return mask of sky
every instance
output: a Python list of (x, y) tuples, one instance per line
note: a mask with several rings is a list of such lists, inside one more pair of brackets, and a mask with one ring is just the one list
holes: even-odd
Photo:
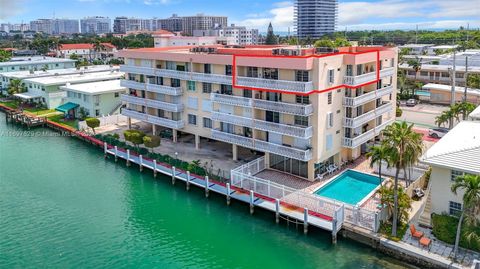
[[(175, 13), (180, 16), (193, 15), (200, 13), (211, 15), (221, 15), (228, 16), (229, 22), (266, 31), (267, 24), (271, 21), (275, 31), (293, 31), (293, 1), (271, 0), (0, 0), (0, 22), (20, 23), (40, 18), (74, 18), (79, 19), (86, 16), (107, 16), (112, 19), (116, 16), (123, 16), (147, 18), (166, 18)], [(339, 0), (338, 30), (374, 30), (415, 29), (418, 24), (418, 29), (456, 29), (461, 26), (473, 28), (480, 28), (480, 0)]]

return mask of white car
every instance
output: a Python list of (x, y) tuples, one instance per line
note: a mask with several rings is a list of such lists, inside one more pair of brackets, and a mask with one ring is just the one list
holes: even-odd
[(431, 128), (433, 129), (429, 129), (428, 135), (431, 137), (436, 138), (440, 138), (444, 136), (449, 130), (450, 129), (442, 128)]
[(406, 103), (406, 106), (411, 107), (415, 106), (417, 103), (418, 102), (414, 99), (408, 99)]

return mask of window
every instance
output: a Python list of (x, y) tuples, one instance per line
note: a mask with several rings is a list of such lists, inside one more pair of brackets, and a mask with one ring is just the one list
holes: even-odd
[(333, 136), (330, 134), (329, 133), (326, 137), (326, 150), (328, 151), (332, 149), (333, 147)]
[(455, 179), (459, 176), (463, 176), (464, 174), (463, 172), (455, 170), (451, 170), (451, 181), (455, 181)]
[(114, 92), (114, 97), (117, 98), (119, 97), (120, 93), (116, 92), (115, 94)]
[(464, 74), (462, 73), (455, 73), (456, 76), (454, 77), (459, 78), (464, 78)]
[(197, 90), (195, 88), (195, 83), (196, 85), (195, 81), (187, 81), (187, 87), (189, 91), (193, 91)]
[(211, 112), (213, 108), (213, 107), (212, 103), (210, 99), (203, 99), (202, 102), (202, 111), (209, 112)]
[(247, 67), (247, 77), (258, 77), (258, 68), (256, 67)]
[(304, 95), (296, 95), (296, 103), (303, 104), (310, 104), (309, 100), (309, 96), (308, 95), (302, 96)]
[(166, 69), (172, 70), (176, 70), (176, 64), (175, 62), (167, 61), (166, 62)]
[(231, 95), (233, 94), (232, 90), (232, 86), (230, 85), (226, 85), (222, 84), (221, 87), (221, 94)]
[(196, 115), (190, 114), (188, 114), (188, 123), (192, 125), (196, 125), (197, 123), (197, 119)]
[(449, 202), (449, 214), (455, 216), (459, 216), (461, 214), (462, 208), (462, 204), (456, 202), (450, 201)]
[(225, 75), (232, 75), (232, 65), (226, 65), (225, 68)]
[(263, 71), (263, 78), (267, 79), (271, 79), (278, 80), (278, 69), (274, 68), (264, 68)]
[(295, 115), (294, 117), (294, 121), (295, 125), (303, 126), (308, 127), (308, 116), (303, 116)]
[(333, 84), (334, 82), (334, 69), (329, 69), (328, 72), (328, 83)]
[(210, 83), (205, 83), (205, 81), (202, 85), (202, 92), (205, 93), (211, 93), (212, 91), (212, 84)]
[(210, 128), (211, 130), (212, 126), (212, 120), (209, 118), (205, 118), (204, 116), (203, 121), (203, 127), (206, 128)]
[(429, 73), (426, 71), (421, 71), (420, 74), (422, 76), (428, 76)]
[(95, 113), (96, 116), (100, 116), (100, 111), (101, 110), (97, 109), (96, 108)]
[(187, 102), (187, 107), (191, 109), (198, 109), (198, 98), (196, 97), (188, 97)]
[(332, 112), (328, 112), (327, 115), (327, 128), (329, 128), (333, 127), (333, 121), (334, 123), (333, 114)]
[(250, 98), (252, 98), (252, 90), (244, 89), (243, 92), (243, 97)]
[(308, 71), (304, 70), (296, 70), (295, 73), (295, 77), (296, 81), (303, 82), (308, 82), (309, 80), (309, 75)]
[(332, 92), (328, 92), (327, 97), (327, 102), (328, 104), (332, 104)]
[(180, 81), (181, 80), (172, 78), (171, 81), (171, 86), (174, 87), (180, 87)]
[(206, 73), (210, 74), (211, 72), (211, 64), (204, 64), (204, 73)]

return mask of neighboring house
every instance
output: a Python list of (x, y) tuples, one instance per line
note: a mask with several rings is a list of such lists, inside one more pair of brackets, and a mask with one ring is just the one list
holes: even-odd
[[(406, 77), (410, 80), (417, 81), (425, 83), (434, 83), (438, 84), (451, 85), (452, 79), (450, 73), (452, 66), (450, 65), (422, 64), (420, 70), (416, 74), (412, 67), (405, 63), (399, 66), (399, 69), (406, 70)], [(465, 66), (456, 66), (455, 83), (458, 86), (465, 86), (466, 81), (465, 70)], [(480, 66), (468, 66), (468, 74), (480, 74)]]
[(102, 72), (114, 70), (119, 71), (119, 66), (97, 65), (92, 66), (86, 66), (79, 68), (54, 69), (50, 70), (42, 71), (41, 70), (37, 71), (29, 70), (31, 71), (20, 71), (4, 73), (0, 73), (0, 93), (7, 94), (7, 90), (11, 80), (16, 79), (24, 80), (27, 79), (43, 77), (59, 76), (64, 75), (74, 74), (89, 73)]
[(233, 38), (234, 45), (253, 45), (258, 44), (259, 38), (259, 34), (258, 29), (248, 29), (244, 26), (237, 26), (233, 24), (231, 26), (223, 27), (219, 27), (207, 30), (194, 30), (193, 35), (199, 37), (211, 36), (222, 37), (229, 37)]
[(12, 57), (10, 61), (6, 62), (0, 62), (0, 73), (30, 70), (41, 70), (45, 68), (49, 70), (52, 69), (56, 69), (75, 68), (75, 61), (68, 59), (61, 59), (52, 57), (40, 56), (32, 56), (30, 57)]
[(194, 135), (196, 148), (200, 146), (202, 139), (212, 139), (231, 145), (233, 160), (237, 159), (240, 148), (262, 152), (269, 167), (313, 181), (316, 176), (326, 172), (329, 165), (358, 158), (384, 129), (395, 120), (397, 48), (377, 47), (351, 47), (327, 54), (313, 48), (299, 48), (295, 46), (257, 46), (235, 47), (213, 46), (209, 48), (191, 47), (151, 48), (118, 51), (119, 56), (125, 58), (126, 65), (121, 65), (121, 71), (128, 73), (122, 85), (129, 88), (129, 94), (121, 99), (128, 104), (121, 112), (125, 116), (151, 124), (154, 134), (163, 129), (171, 129), (175, 140), (178, 133)]
[(431, 166), (432, 172), (430, 177), (431, 185), (430, 196), (431, 194), (431, 213), (441, 214), (446, 213), (452, 215), (458, 214), (463, 207), (462, 202), (462, 197), (464, 192), (460, 189), (456, 195), (452, 193), (451, 188), (453, 182), (456, 177), (460, 175), (469, 174), (480, 175), (480, 122), (468, 121), (462, 121), (450, 131), (427, 151), (421, 159), (422, 162)]
[(219, 44), (226, 45), (231, 45), (235, 44), (235, 38), (231, 37), (215, 36), (178, 36), (168, 31), (160, 30), (153, 33), (152, 35), (154, 38), (154, 47), (157, 48), (175, 46), (196, 46), (215, 45)]
[(476, 109), (469, 114), (469, 119), (473, 121), (479, 121), (480, 123), (480, 104)]
[[(429, 83), (422, 87), (423, 92), (423, 96), (420, 96), (421, 100), (428, 101), (432, 103), (439, 104), (450, 104), (452, 95), (451, 91), (452, 87), (448, 85)], [(467, 88), (467, 102), (475, 104), (480, 105), (480, 89)], [(465, 87), (460, 87), (456, 86), (455, 89), (455, 100), (457, 103), (463, 101), (465, 92)]]
[(59, 87), (71, 84), (76, 84), (89, 82), (113, 80), (123, 77), (124, 73), (111, 70), (113, 71), (91, 73), (75, 74), (58, 76), (42, 77), (29, 79), (25, 79), (24, 82), (28, 91), (25, 93), (14, 95), (20, 98), (26, 100), (43, 103), (50, 109), (56, 108), (63, 103), (63, 100), (66, 96), (66, 92)]
[(74, 54), (81, 58), (89, 60), (100, 59), (104, 60), (111, 59), (117, 51), (116, 47), (110, 43), (100, 43), (103, 47), (100, 51), (95, 51), (94, 45), (89, 43), (79, 43), (75, 44), (61, 44), (56, 52), (57, 57), (68, 58)]
[(428, 53), (428, 48), (434, 46), (434, 44), (406, 44), (398, 47), (400, 48), (398, 49), (409, 49), (411, 55), (424, 55)]
[(95, 117), (106, 115), (118, 114), (122, 103), (120, 96), (127, 92), (127, 88), (120, 85), (120, 79), (106, 81), (85, 83), (63, 86), (59, 88), (67, 93), (64, 103), (72, 103), (79, 106), (76, 106), (74, 114), (77, 118), (79, 110), (83, 109), (87, 115)]

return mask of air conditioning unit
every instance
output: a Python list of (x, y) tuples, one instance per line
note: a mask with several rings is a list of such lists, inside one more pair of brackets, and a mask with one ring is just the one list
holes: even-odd
[(280, 49), (273, 49), (272, 52), (273, 55), (279, 55), (280, 53)]

